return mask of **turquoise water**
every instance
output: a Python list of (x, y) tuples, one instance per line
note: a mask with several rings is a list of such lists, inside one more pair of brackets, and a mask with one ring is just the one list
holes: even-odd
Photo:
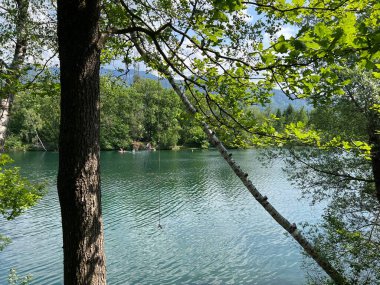
[[(102, 198), (105, 227), (108, 284), (276, 284), (284, 285), (305, 283), (304, 273), (301, 268), (302, 260), (300, 249), (256, 202), (215, 151), (162, 151), (129, 153), (105, 152), (101, 154)], [(33, 274), (33, 284), (62, 284), (62, 248), (59, 205), (55, 186), (58, 158), (58, 153), (13, 153), (16, 164), (22, 167), (23, 173), (33, 180), (44, 179), (49, 184), (49, 192), (37, 206), (31, 209), (24, 215), (11, 222), (0, 220), (0, 232), (11, 237), (14, 241), (0, 255), (0, 284), (5, 284), (9, 269), (15, 267), (20, 275)], [(258, 161), (256, 151), (234, 151), (234, 158), (249, 172), (252, 181), (287, 218), (294, 222), (317, 220), (321, 211), (297, 200), (300, 193), (289, 184), (281, 169), (281, 160), (267, 168), (263, 168)], [(158, 228), (159, 216), (163, 229)]]

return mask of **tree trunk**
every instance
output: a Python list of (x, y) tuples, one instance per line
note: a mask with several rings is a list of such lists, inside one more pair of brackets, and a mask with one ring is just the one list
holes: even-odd
[(21, 74), (21, 68), (24, 62), (27, 48), (27, 30), (28, 16), (29, 0), (16, 0), (17, 9), (16, 26), (16, 41), (14, 53), (11, 64), (7, 68), (7, 73), (12, 76), (6, 80), (6, 82), (4, 89), (8, 95), (4, 98), (0, 98), (1, 99), (0, 104), (1, 104), (0, 113), (0, 146), (1, 150), (4, 148), (5, 140), (10, 114), (11, 109), (13, 105), (15, 92), (14, 88), (12, 88), (12, 85), (17, 84)]
[[(291, 223), (273, 207), (266, 196), (263, 196), (253, 184), (248, 176), (232, 158), (232, 154), (229, 154), (227, 150), (214, 133), (205, 122), (202, 122), (203, 129), (212, 145), (215, 146), (221, 155), (229, 165), (236, 175), (243, 183), (247, 189), (253, 196), (278, 224), (284, 228), (300, 245), (310, 257), (314, 259), (319, 266), (331, 277), (335, 284), (342, 285), (347, 285), (349, 283), (342, 274), (342, 273), (335, 269), (333, 265), (309, 242), (297, 228), (295, 223)], [(189, 113), (193, 115), (197, 113), (196, 109), (188, 99), (186, 95), (179, 87), (167, 67), (163, 65), (157, 65), (158, 71), (165, 75), (174, 90), (180, 98)], [(135, 38), (133, 42), (140, 55), (147, 61), (154, 61), (154, 57), (151, 57), (139, 44)]]
[(106, 284), (106, 277), (100, 185), (99, 160), (99, 85), (100, 51), (98, 47), (99, 34), (100, 0), (59, 0), (57, 13), (58, 19), (58, 39), (60, 63), (61, 97), (61, 119), (59, 145), (59, 166), (57, 186), (61, 208), (63, 237), (64, 265), (64, 285), (80, 284), (84, 285), (99, 284)]
[(8, 124), (9, 120), (9, 113), (10, 109), (9, 98), (5, 98), (7, 99), (1, 99), (0, 120), (0, 148), (2, 152), (4, 150), (5, 140), (7, 129)]
[(371, 114), (370, 121), (368, 129), (369, 140), (369, 144), (372, 146), (371, 153), (371, 161), (373, 177), (375, 182), (375, 186), (376, 196), (379, 203), (380, 201), (380, 136), (378, 133), (380, 124), (377, 111), (376, 113)]
[(380, 146), (380, 142), (378, 140), (378, 144), (375, 146), (372, 147), (377, 149), (372, 151), (372, 156), (371, 160), (372, 164), (372, 169), (375, 182), (375, 187), (377, 199), (380, 204), (380, 149), (379, 151)]

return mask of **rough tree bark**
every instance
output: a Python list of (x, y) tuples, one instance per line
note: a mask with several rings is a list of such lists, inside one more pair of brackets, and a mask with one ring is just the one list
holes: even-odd
[(59, 0), (57, 13), (58, 19), (58, 39), (60, 63), (61, 97), (61, 119), (59, 145), (59, 166), (57, 186), (61, 208), (63, 237), (64, 267), (64, 285), (79, 284), (83, 285), (98, 284), (106, 284), (106, 278), (103, 227), (101, 205), (99, 162), (99, 84), (100, 50), (98, 43), (100, 35), (99, 30), (100, 0)]
[(378, 114), (374, 112), (370, 118), (369, 123), (369, 127), (368, 125), (367, 131), (369, 138), (369, 143), (372, 147), (371, 152), (371, 161), (373, 177), (375, 182), (375, 186), (376, 196), (379, 203), (380, 201), (380, 134), (378, 133), (380, 124)]
[(15, 95), (15, 91), (13, 90), (12, 85), (19, 80), (22, 66), (24, 63), (26, 54), (27, 46), (27, 30), (28, 16), (29, 0), (15, 0), (17, 13), (15, 27), (16, 38), (16, 42), (13, 56), (12, 61), (9, 66), (6, 66), (5, 70), (11, 76), (6, 81), (4, 88), (7, 94), (5, 98), (2, 97), (0, 103), (1, 103), (0, 110), (0, 149), (3, 150), (6, 136), (7, 128), (10, 116), (11, 109), (13, 105)]

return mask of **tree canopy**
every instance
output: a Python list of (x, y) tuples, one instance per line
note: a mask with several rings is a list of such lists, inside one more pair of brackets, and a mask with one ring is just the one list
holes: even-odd
[[(179, 145), (187, 147), (207, 147), (207, 139), (201, 128), (197, 125), (195, 121), (187, 115), (177, 95), (170, 89), (163, 88), (158, 80), (138, 78), (130, 85), (123, 80), (112, 78), (106, 76), (101, 78), (100, 87), (101, 112), (100, 125), (100, 146), (102, 150), (132, 149), (133, 142), (144, 144), (150, 143), (154, 146), (163, 149), (170, 149)], [(19, 93), (12, 112), (12, 119), (9, 125), (9, 131), (5, 146), (6, 150), (40, 150), (44, 147), (49, 150), (58, 150), (59, 124), (60, 119), (59, 94), (60, 89), (55, 77), (47, 74), (39, 78), (40, 87)]]
[[(19, 167), (12, 167), (8, 166), (14, 161), (6, 154), (0, 154), (0, 213), (6, 220), (11, 220), (22, 214), (26, 209), (36, 204), (43, 195), (44, 193), (44, 189), (42, 184), (31, 184), (28, 180), (21, 176)], [(10, 239), (0, 234), (0, 252), (10, 241)]]
[[(335, 150), (356, 160), (368, 160), (378, 198), (380, 191), (378, 179), (379, 135), (377, 131), (377, 112), (373, 112), (378, 103), (379, 97), (377, 93), (364, 108), (366, 114), (371, 114), (368, 125), (363, 121), (362, 128), (370, 129), (368, 136), (350, 136), (347, 128), (338, 127), (340, 132), (333, 132), (317, 127), (318, 118), (314, 117), (315, 125), (290, 122), (284, 128), (275, 127), (276, 117), (271, 118), (261, 125), (252, 114), (252, 106), (268, 102), (272, 88), (278, 85), (290, 98), (306, 98), (319, 109), (329, 108), (345, 94), (354, 94), (355, 86), (351, 77), (345, 75), (345, 69), (350, 68), (373, 79), (376, 87), (379, 68), (379, 4), (375, 1), (271, 1), (200, 1), (188, 2), (158, 1), (153, 3), (138, 1), (132, 4), (121, 1), (119, 5), (115, 4), (112, 11), (118, 11), (118, 22), (113, 22), (111, 9), (105, 18), (110, 37), (108, 44), (123, 47), (126, 55), (134, 48), (138, 50), (141, 58), (147, 64), (171, 79), (172, 86), (177, 85), (172, 76), (179, 76), (183, 82), (182, 87), (194, 108), (188, 107), (197, 116), (198, 120), (210, 124), (217, 129), (219, 134), (236, 137), (238, 143), (243, 141), (242, 131), (249, 133), (248, 140), (250, 144), (264, 145), (311, 146), (327, 151)], [(287, 25), (294, 29), (292, 36), (283, 35), (282, 28)], [(234, 162), (229, 163), (237, 175), (244, 175), (234, 168)], [(338, 105), (333, 111), (343, 116), (348, 113), (339, 113)], [(347, 102), (361, 102), (354, 98), (349, 98)], [(367, 197), (376, 204), (373, 194)], [(249, 189), (250, 182), (241, 178)], [(335, 278), (336, 283), (346, 282)], [(182, 93), (179, 86), (175, 92)], [(258, 14), (251, 19), (251, 13)], [(213, 140), (212, 132), (208, 137)], [(354, 122), (360, 125), (360, 119)], [(226, 152), (221, 148), (222, 156)], [(122, 21), (120, 15), (125, 17)]]
[[(133, 62), (143, 62), (148, 68), (158, 71), (162, 77), (166, 77), (189, 111), (202, 126), (209, 139), (217, 148), (256, 199), (278, 220), (270, 203), (259, 193), (247, 176), (230, 157), (215, 134), (224, 139), (229, 138), (234, 146), (248, 145), (301, 147), (306, 146), (354, 157), (354, 161), (368, 161), (375, 189), (369, 197), (380, 200), (380, 136), (378, 132), (378, 120), (379, 100), (378, 89), (380, 46), (379, 3), (375, 0), (286, 1), (282, 0), (233, 1), (217, 0), (172, 1), (168, 0), (106, 1), (62, 1), (58, 2), (58, 34), (61, 68), (60, 170), (58, 184), (64, 221), (64, 240), (69, 241), (75, 226), (67, 221), (74, 215), (79, 229), (77, 246), (84, 244), (85, 232), (96, 232), (97, 246), (102, 249), (102, 228), (100, 202), (99, 157), (99, 127), (119, 138), (115, 141), (103, 141), (104, 145), (123, 145), (128, 142), (124, 136), (132, 134), (146, 139), (160, 141), (170, 144), (168, 137), (172, 137), (178, 126), (176, 121), (168, 123), (166, 117), (174, 108), (155, 110), (156, 103), (170, 95), (171, 91), (150, 92), (156, 87), (148, 83), (149, 88), (136, 82), (135, 91), (149, 95), (141, 101), (132, 100), (127, 103), (137, 109), (149, 105), (149, 110), (141, 119), (144, 123), (144, 131), (137, 122), (132, 122), (133, 129), (128, 129), (119, 121), (119, 117), (112, 117), (100, 123), (100, 103), (103, 109), (116, 110), (119, 102), (131, 100), (120, 95), (116, 101), (110, 94), (105, 101), (99, 103), (99, 75), (100, 57), (103, 63), (122, 60), (127, 67)], [(291, 99), (306, 98), (324, 115), (313, 114), (309, 123), (302, 114), (303, 122), (295, 122), (291, 108), (285, 111), (285, 125), (279, 124), (279, 113), (259, 118), (255, 115), (255, 108), (268, 103), (274, 87), (280, 87)], [(352, 74), (347, 77), (346, 68), (366, 75), (375, 88), (374, 96), (367, 101), (355, 98), (358, 88)], [(319, 255), (286, 219), (282, 226), (314, 257)], [(316, 259), (338, 284), (345, 284), (344, 270), (337, 270), (322, 258)], [(362, 110), (349, 129), (342, 125), (342, 117), (349, 117), (345, 111), (354, 107)], [(23, 23), (16, 19), (11, 38), (25, 42)], [(323, 114), (323, 107), (332, 107), (340, 116), (335, 121), (330, 114)], [(15, 1), (19, 16), (29, 1)], [(40, 125), (40, 118), (29, 115), (27, 124)], [(3, 78), (9, 77), (9, 68), (2, 59), (2, 73)], [(334, 130), (325, 130), (322, 121), (334, 122)], [(1, 87), (5, 90), (15, 81), (4, 79)], [(362, 121), (367, 131), (354, 135)], [(290, 27), (293, 32), (289, 37), (284, 32), (284, 27)], [(2, 9), (4, 15), (12, 15), (12, 9)], [(99, 265), (104, 267), (103, 256), (100, 251)], [(105, 270), (100, 267), (101, 279), (105, 279)], [(66, 257), (74, 254), (64, 248)], [(99, 221), (99, 227), (94, 227), (93, 220)], [(97, 205), (92, 213), (85, 212)], [(69, 269), (64, 276), (71, 278)], [(153, 132), (153, 124), (160, 132)], [(120, 117), (129, 115), (120, 111)], [(95, 203), (86, 205), (91, 200)], [(80, 260), (84, 264), (89, 262)]]

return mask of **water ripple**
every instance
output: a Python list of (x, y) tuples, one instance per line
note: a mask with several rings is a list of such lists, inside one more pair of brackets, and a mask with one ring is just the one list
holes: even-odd
[[(163, 152), (143, 152), (134, 154), (102, 153), (102, 201), (105, 226), (105, 243), (107, 259), (108, 284), (229, 284), (288, 285), (305, 283), (300, 266), (301, 255), (297, 246), (257, 203), (214, 151)], [(44, 177), (48, 182), (50, 190), (40, 203), (26, 214), (11, 222), (0, 221), (0, 232), (13, 237), (13, 243), (0, 254), (0, 285), (5, 280), (10, 267), (16, 267), (21, 276), (31, 272), (34, 276), (33, 284), (62, 284), (62, 249), (59, 208), (55, 185), (57, 154), (26, 153), (15, 157), (16, 161), (30, 178)], [(303, 217), (318, 217), (318, 213), (311, 215), (309, 207), (297, 201), (297, 194), (284, 177), (278, 164), (267, 170), (258, 166), (254, 151), (235, 151), (234, 156), (250, 174), (250, 178), (284, 214), (292, 218)], [(162, 229), (158, 228), (159, 218)]]

